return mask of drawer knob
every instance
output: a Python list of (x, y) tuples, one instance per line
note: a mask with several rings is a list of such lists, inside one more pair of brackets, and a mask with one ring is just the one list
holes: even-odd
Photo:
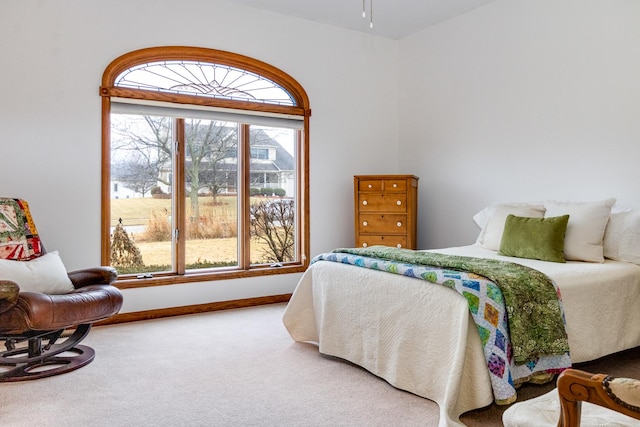
[(402, 245), (401, 244), (397, 244), (397, 248), (402, 248)]
[(399, 221), (398, 220), (397, 225), (398, 227), (402, 227), (402, 223)]
[(367, 205), (368, 203), (365, 199), (362, 203), (363, 205)]
[(368, 188), (372, 188), (372, 185), (370, 184), (369, 183)]
[(369, 222), (365, 221), (361, 224), (366, 227), (368, 224), (368, 223)]
[(362, 243), (364, 244), (361, 246), (366, 247), (368, 246), (367, 243)]
[(397, 184), (395, 182), (393, 185), (393, 188), (397, 188)]
[(399, 200), (396, 202), (398, 206), (402, 205), (402, 201)]

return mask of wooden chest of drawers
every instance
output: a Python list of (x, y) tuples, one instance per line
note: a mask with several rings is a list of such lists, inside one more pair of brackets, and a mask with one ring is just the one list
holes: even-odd
[(417, 193), (418, 177), (411, 175), (359, 175), (354, 177), (355, 233), (355, 247), (365, 247), (375, 245), (382, 245), (416, 249), (417, 224)]

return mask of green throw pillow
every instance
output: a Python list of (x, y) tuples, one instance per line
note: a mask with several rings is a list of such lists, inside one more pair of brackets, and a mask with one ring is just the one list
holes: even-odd
[(508, 215), (506, 221), (499, 251), (500, 255), (563, 263), (566, 262), (564, 255), (564, 243), (569, 215), (545, 218), (533, 218)]

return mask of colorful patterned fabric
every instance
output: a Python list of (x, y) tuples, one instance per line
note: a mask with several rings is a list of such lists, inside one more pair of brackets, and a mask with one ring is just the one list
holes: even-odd
[[(476, 273), (437, 266), (425, 265), (426, 258), (433, 258), (435, 263), (445, 263), (444, 257), (449, 257), (451, 263), (459, 264), (462, 257), (458, 257), (440, 254), (428, 255), (419, 263), (411, 263), (389, 259), (367, 256), (376, 253), (376, 247), (365, 249), (339, 249), (331, 253), (320, 254), (313, 259), (312, 263), (322, 260), (337, 262), (413, 277), (449, 287), (464, 296), (467, 301), (482, 343), (496, 403), (501, 404), (509, 404), (517, 399), (515, 385), (529, 380), (541, 374), (555, 374), (571, 366), (561, 305), (558, 303), (562, 334), (564, 335), (564, 344), (551, 344), (554, 351), (549, 354), (537, 354), (522, 363), (516, 363), (513, 356), (513, 348), (509, 328), (509, 318), (513, 313), (507, 307), (505, 294), (495, 282)], [(413, 257), (412, 251), (395, 249), (391, 252), (400, 257)], [(528, 317), (532, 310), (531, 303), (522, 306), (527, 313), (523, 317)], [(390, 257), (389, 248), (385, 248), (383, 256)], [(554, 284), (550, 281), (550, 286), (557, 292)]]
[(30, 213), (29, 207), (26, 201), (20, 199), (4, 198), (0, 198), (0, 259), (19, 260), (28, 260), (39, 257), (43, 254), (43, 248), (37, 230)]

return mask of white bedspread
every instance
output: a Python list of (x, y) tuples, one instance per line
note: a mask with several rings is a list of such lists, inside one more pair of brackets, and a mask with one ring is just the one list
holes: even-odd
[[(302, 277), (284, 313), (283, 321), (293, 340), (317, 342), (321, 353), (342, 358), (363, 367), (396, 387), (435, 401), (440, 405), (440, 426), (462, 425), (458, 418), (463, 412), (489, 405), (493, 400), (491, 386), (479, 337), (464, 298), (454, 290), (417, 279), (332, 262), (321, 261), (312, 265)], [(640, 267), (632, 264), (610, 261), (601, 264), (574, 262), (563, 264), (498, 256), (495, 252), (473, 245), (435, 251), (450, 254), (502, 259), (523, 264), (546, 273), (555, 280), (561, 290), (573, 363), (586, 361), (640, 345)]]

